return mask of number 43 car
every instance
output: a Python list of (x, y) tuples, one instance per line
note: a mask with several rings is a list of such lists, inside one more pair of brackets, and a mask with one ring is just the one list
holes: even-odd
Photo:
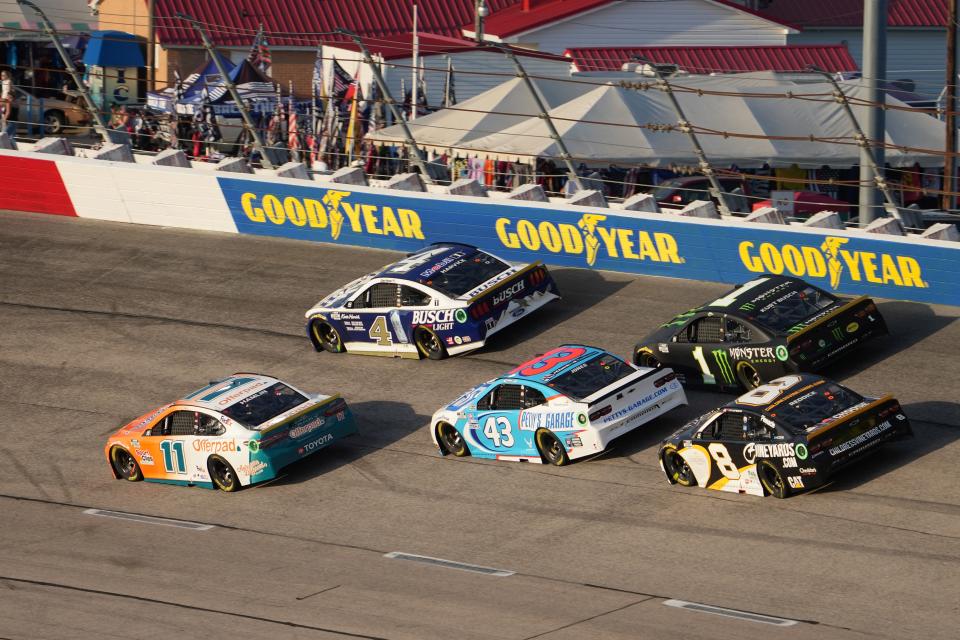
[(671, 366), (684, 383), (716, 386), (723, 390), (747, 390), (785, 374), (817, 371), (832, 361), (845, 356), (856, 346), (874, 337), (888, 333), (885, 322), (873, 300), (864, 296), (855, 299), (839, 298), (799, 279), (785, 276), (764, 276), (741, 285), (716, 300), (681, 314), (635, 345), (634, 362), (644, 366)]
[(481, 348), (490, 336), (559, 297), (557, 288), (545, 266), (538, 262), (531, 264), (510, 264), (486, 252), (465, 244), (444, 243), (430, 246), (380, 270), (362, 277), (327, 296), (306, 313), (308, 335), (317, 350), (375, 355), (438, 359)]
[(823, 486), (836, 471), (859, 459), (885, 441), (912, 437), (911, 426), (899, 403), (891, 395), (868, 399), (837, 383), (814, 374), (783, 376), (744, 394), (736, 400), (689, 423), (662, 443), (659, 454), (661, 466), (670, 483), (762, 496), (766, 493), (784, 499), (792, 493)]
[(238, 373), (224, 379), (215, 381), (177, 401), (143, 415), (115, 432), (106, 442), (105, 453), (115, 478), (214, 488), (231, 492), (248, 485), (274, 479), (284, 467), (311, 454), (356, 431), (354, 419), (346, 403), (340, 396), (308, 395), (275, 378), (258, 374)]
[(505, 375), (477, 386), (433, 415), (431, 433), (442, 454), (564, 465), (571, 460), (601, 453), (613, 439), (625, 434), (676, 407), (687, 403), (683, 388), (670, 370), (635, 367), (601, 349), (580, 345), (565, 345), (526, 362)]

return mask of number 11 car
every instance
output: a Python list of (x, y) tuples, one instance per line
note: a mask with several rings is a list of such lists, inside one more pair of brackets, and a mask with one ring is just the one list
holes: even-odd
[(275, 378), (258, 374), (237, 373), (200, 389), (175, 402), (144, 415), (121, 428), (108, 439), (105, 449), (107, 460), (116, 478), (215, 488), (232, 493), (243, 486), (275, 479), (282, 468), (315, 452), (356, 431), (353, 416), (341, 396), (307, 395)]
[(563, 465), (571, 460), (601, 453), (613, 439), (623, 435), (678, 406), (686, 404), (686, 395), (670, 369), (637, 368), (600, 349), (581, 345), (565, 345), (524, 363), (505, 375), (475, 387), (433, 415), (431, 433), (442, 454)]
[(820, 487), (829, 480), (834, 472), (875, 449), (881, 442), (913, 436), (910, 424), (899, 403), (891, 396), (866, 398), (837, 383), (815, 375), (786, 375), (744, 394), (736, 400), (689, 423), (661, 444), (660, 463), (670, 483), (762, 496), (766, 493), (782, 499), (794, 492)]

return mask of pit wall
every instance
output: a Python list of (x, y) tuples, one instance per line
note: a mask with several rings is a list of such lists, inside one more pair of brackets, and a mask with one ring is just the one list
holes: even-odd
[(741, 283), (763, 273), (784, 273), (799, 276), (821, 287), (836, 292), (960, 306), (960, 244), (937, 240), (801, 227), (734, 222), (600, 208), (399, 191), (263, 176), (226, 177), (210, 170), (153, 166), (0, 150), (0, 210), (38, 212), (104, 220), (299, 239), (309, 241), (405, 251), (413, 251), (433, 242), (452, 241), (470, 243), (513, 261), (539, 261), (555, 265), (728, 283)]

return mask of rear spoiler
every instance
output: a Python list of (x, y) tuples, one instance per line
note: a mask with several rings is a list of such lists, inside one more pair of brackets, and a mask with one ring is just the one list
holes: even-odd
[(874, 400), (868, 404), (855, 411), (829, 423), (817, 429), (806, 434), (808, 441), (833, 429), (834, 428), (847, 422), (852, 418), (860, 415), (874, 409), (878, 406), (895, 399), (892, 394), (888, 394)]
[(489, 294), (496, 289), (515, 281), (529, 272), (535, 269), (543, 266), (543, 262), (537, 261), (526, 266), (505, 279), (497, 282), (467, 300), (468, 305), (473, 304)]
[(657, 368), (649, 371), (620, 385), (615, 388), (608, 391), (601, 396), (589, 400), (585, 399), (582, 401), (587, 402), (588, 407), (592, 407), (604, 401), (627, 388), (651, 377), (660, 376), (664, 377), (664, 383), (668, 382), (676, 377), (675, 373), (671, 370), (662, 368)]
[(794, 333), (787, 336), (787, 342), (790, 343), (812, 329), (845, 312), (858, 303), (871, 299), (864, 295), (851, 300), (807, 326)]
[(259, 431), (259, 433), (264, 434), (286, 425), (298, 418), (306, 414), (331, 404), (342, 399), (340, 394), (336, 394), (329, 397), (325, 400), (319, 403), (297, 412), (294, 414), (289, 416), (280, 422), (276, 424)]

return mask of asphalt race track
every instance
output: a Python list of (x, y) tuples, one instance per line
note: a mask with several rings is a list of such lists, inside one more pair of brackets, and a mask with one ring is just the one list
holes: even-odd
[[(767, 638), (955, 638), (960, 617), (960, 408), (956, 402), (960, 369), (960, 309), (880, 300), (893, 336), (858, 352), (856, 361), (827, 372), (865, 394), (895, 393), (913, 422), (916, 440), (890, 445), (818, 492), (780, 500), (673, 487), (666, 482), (655, 458), (656, 444), (686, 420), (729, 399), (727, 395), (690, 391), (691, 405), (625, 436), (606, 456), (562, 467), (439, 457), (427, 433), (430, 414), (469, 387), (565, 341), (584, 341), (627, 355), (635, 339), (669, 317), (727, 290), (728, 286), (569, 269), (553, 270), (565, 299), (504, 333), (478, 354), (438, 362), (315, 353), (303, 332), (303, 312), (331, 289), (397, 258), (394, 253), (253, 237), (125, 225), (40, 215), (0, 214), (0, 639), (169, 638), (601, 639), (762, 637)], [(237, 371), (268, 372), (311, 392), (343, 392), (357, 416), (360, 434), (292, 467), (283, 479), (237, 493), (113, 480), (103, 453), (104, 438), (120, 425), (213, 379)], [(385, 556), (393, 551), (502, 570), (500, 576)], [(672, 599), (760, 615), (715, 614), (663, 604)], [(119, 512), (115, 518), (86, 513), (89, 508)]]

